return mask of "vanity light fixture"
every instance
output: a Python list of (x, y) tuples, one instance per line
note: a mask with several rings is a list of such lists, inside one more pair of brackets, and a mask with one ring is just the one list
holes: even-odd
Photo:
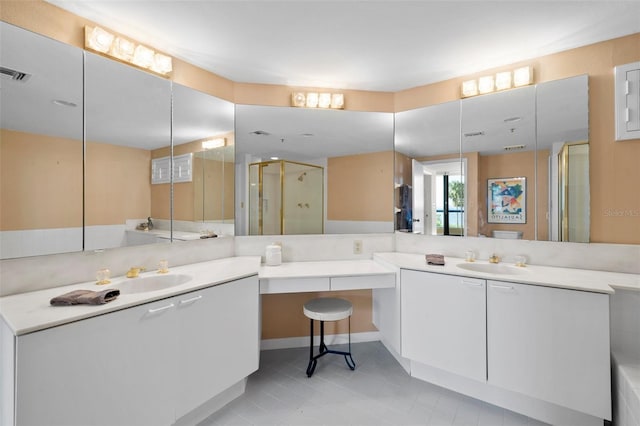
[(512, 87), (512, 73), (508, 71), (509, 72), (502, 72), (496, 73), (495, 82), (495, 87), (497, 91), (509, 89)]
[(206, 150), (223, 147), (226, 146), (226, 138), (211, 138), (213, 139), (209, 139), (202, 141), (202, 149)]
[(475, 96), (478, 95), (478, 85), (476, 80), (469, 80), (462, 83), (462, 96), (465, 97)]
[(461, 94), (463, 98), (499, 91), (510, 89), (516, 87), (522, 87), (533, 83), (533, 68), (530, 66), (524, 66), (511, 71), (507, 71), (499, 72), (494, 75), (483, 76), (476, 79), (464, 81), (461, 88)]
[(99, 27), (85, 26), (85, 48), (133, 65), (163, 76), (168, 76), (172, 70), (172, 58), (166, 55), (157, 52), (145, 46), (115, 35)]
[(531, 66), (523, 67), (513, 70), (514, 80), (514, 87), (519, 87), (529, 85), (533, 83), (533, 71)]
[(297, 107), (332, 109), (344, 109), (344, 94), (340, 93), (298, 92), (293, 92), (291, 96), (291, 102), (292, 106)]
[(492, 76), (483, 76), (478, 79), (478, 90), (480, 94), (484, 94), (492, 92), (495, 90), (495, 86), (494, 77)]

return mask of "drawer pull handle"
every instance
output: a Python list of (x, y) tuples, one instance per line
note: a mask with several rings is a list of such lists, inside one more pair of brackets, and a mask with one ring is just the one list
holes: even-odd
[(185, 300), (181, 300), (180, 303), (182, 305), (192, 303), (196, 301), (201, 299), (202, 297), (202, 295), (199, 295), (192, 298)]
[(152, 309), (148, 309), (148, 313), (152, 314), (172, 308), (175, 306), (173, 303), (169, 304), (169, 305), (158, 308)]
[(514, 289), (514, 287), (513, 286), (503, 285), (491, 284), (491, 287), (496, 289), (508, 291), (513, 291)]
[(466, 280), (461, 280), (462, 284), (475, 287), (483, 287), (483, 283), (481, 282), (470, 281)]

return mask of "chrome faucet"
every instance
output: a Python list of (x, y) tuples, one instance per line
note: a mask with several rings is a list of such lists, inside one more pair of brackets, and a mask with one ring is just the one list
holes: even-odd
[(152, 221), (151, 217), (148, 217), (147, 222), (147, 228), (148, 230), (152, 230), (154, 226)]

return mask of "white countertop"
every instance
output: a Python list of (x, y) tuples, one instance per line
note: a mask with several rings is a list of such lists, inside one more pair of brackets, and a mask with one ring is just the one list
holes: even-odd
[(320, 277), (356, 276), (394, 274), (394, 270), (389, 268), (378, 262), (370, 260), (356, 260), (322, 261), (286, 262), (276, 266), (267, 266), (263, 265), (260, 269), (259, 277), (262, 279), (287, 278)]
[[(97, 286), (94, 281), (66, 286), (8, 296), (0, 298), (0, 313), (15, 335), (19, 335), (107, 313), (204, 288), (257, 274), (260, 267), (260, 256), (247, 256), (228, 258), (170, 268), (169, 274), (186, 274), (193, 277), (189, 282), (169, 288), (142, 293), (122, 294), (111, 302), (101, 305), (51, 306), (50, 301), (53, 297), (61, 295), (73, 290), (83, 289), (99, 291), (111, 288), (121, 289), (135, 282), (135, 278), (116, 277), (112, 279), (112, 284)], [(140, 273), (140, 277), (156, 275), (156, 271)]]
[[(101, 305), (51, 306), (49, 302), (51, 298), (78, 289), (102, 290), (108, 288), (122, 288), (134, 280), (116, 276), (108, 286), (96, 286), (94, 281), (9, 296), (0, 298), (0, 313), (15, 335), (19, 335), (170, 297), (257, 274), (262, 279), (277, 279), (313, 277), (342, 277), (375, 275), (382, 276), (392, 274), (399, 268), (479, 278), (610, 294), (616, 289), (623, 289), (640, 291), (640, 275), (599, 271), (530, 265), (523, 268), (526, 272), (516, 275), (497, 274), (465, 270), (455, 266), (466, 262), (461, 258), (445, 257), (446, 262), (444, 266), (427, 265), (424, 254), (388, 253), (374, 253), (373, 260), (347, 260), (296, 262), (283, 263), (278, 266), (261, 266), (259, 256), (233, 257), (170, 268), (170, 274), (187, 274), (194, 278), (186, 283), (166, 289), (143, 293), (123, 294), (111, 302)], [(156, 275), (156, 271), (142, 273), (140, 277)], [(480, 264), (488, 262), (476, 261)]]
[[(373, 259), (399, 268), (478, 278), (537, 285), (575, 290), (612, 294), (615, 289), (623, 289), (640, 290), (640, 275), (634, 274), (543, 266), (537, 265), (528, 265), (521, 269), (527, 271), (517, 275), (505, 274), (496, 274), (472, 271), (459, 268), (457, 265), (466, 263), (464, 259), (445, 256), (445, 266), (427, 265), (424, 254), (412, 254), (393, 252), (386, 253), (375, 253)], [(487, 264), (488, 262), (476, 261), (477, 264)], [(501, 264), (509, 265), (505, 261)]]

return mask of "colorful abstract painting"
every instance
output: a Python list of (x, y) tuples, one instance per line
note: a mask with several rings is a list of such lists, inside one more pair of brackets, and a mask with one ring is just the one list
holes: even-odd
[(488, 179), (488, 223), (517, 223), (522, 224), (526, 223), (526, 178), (522, 177), (515, 177), (511, 178)]

